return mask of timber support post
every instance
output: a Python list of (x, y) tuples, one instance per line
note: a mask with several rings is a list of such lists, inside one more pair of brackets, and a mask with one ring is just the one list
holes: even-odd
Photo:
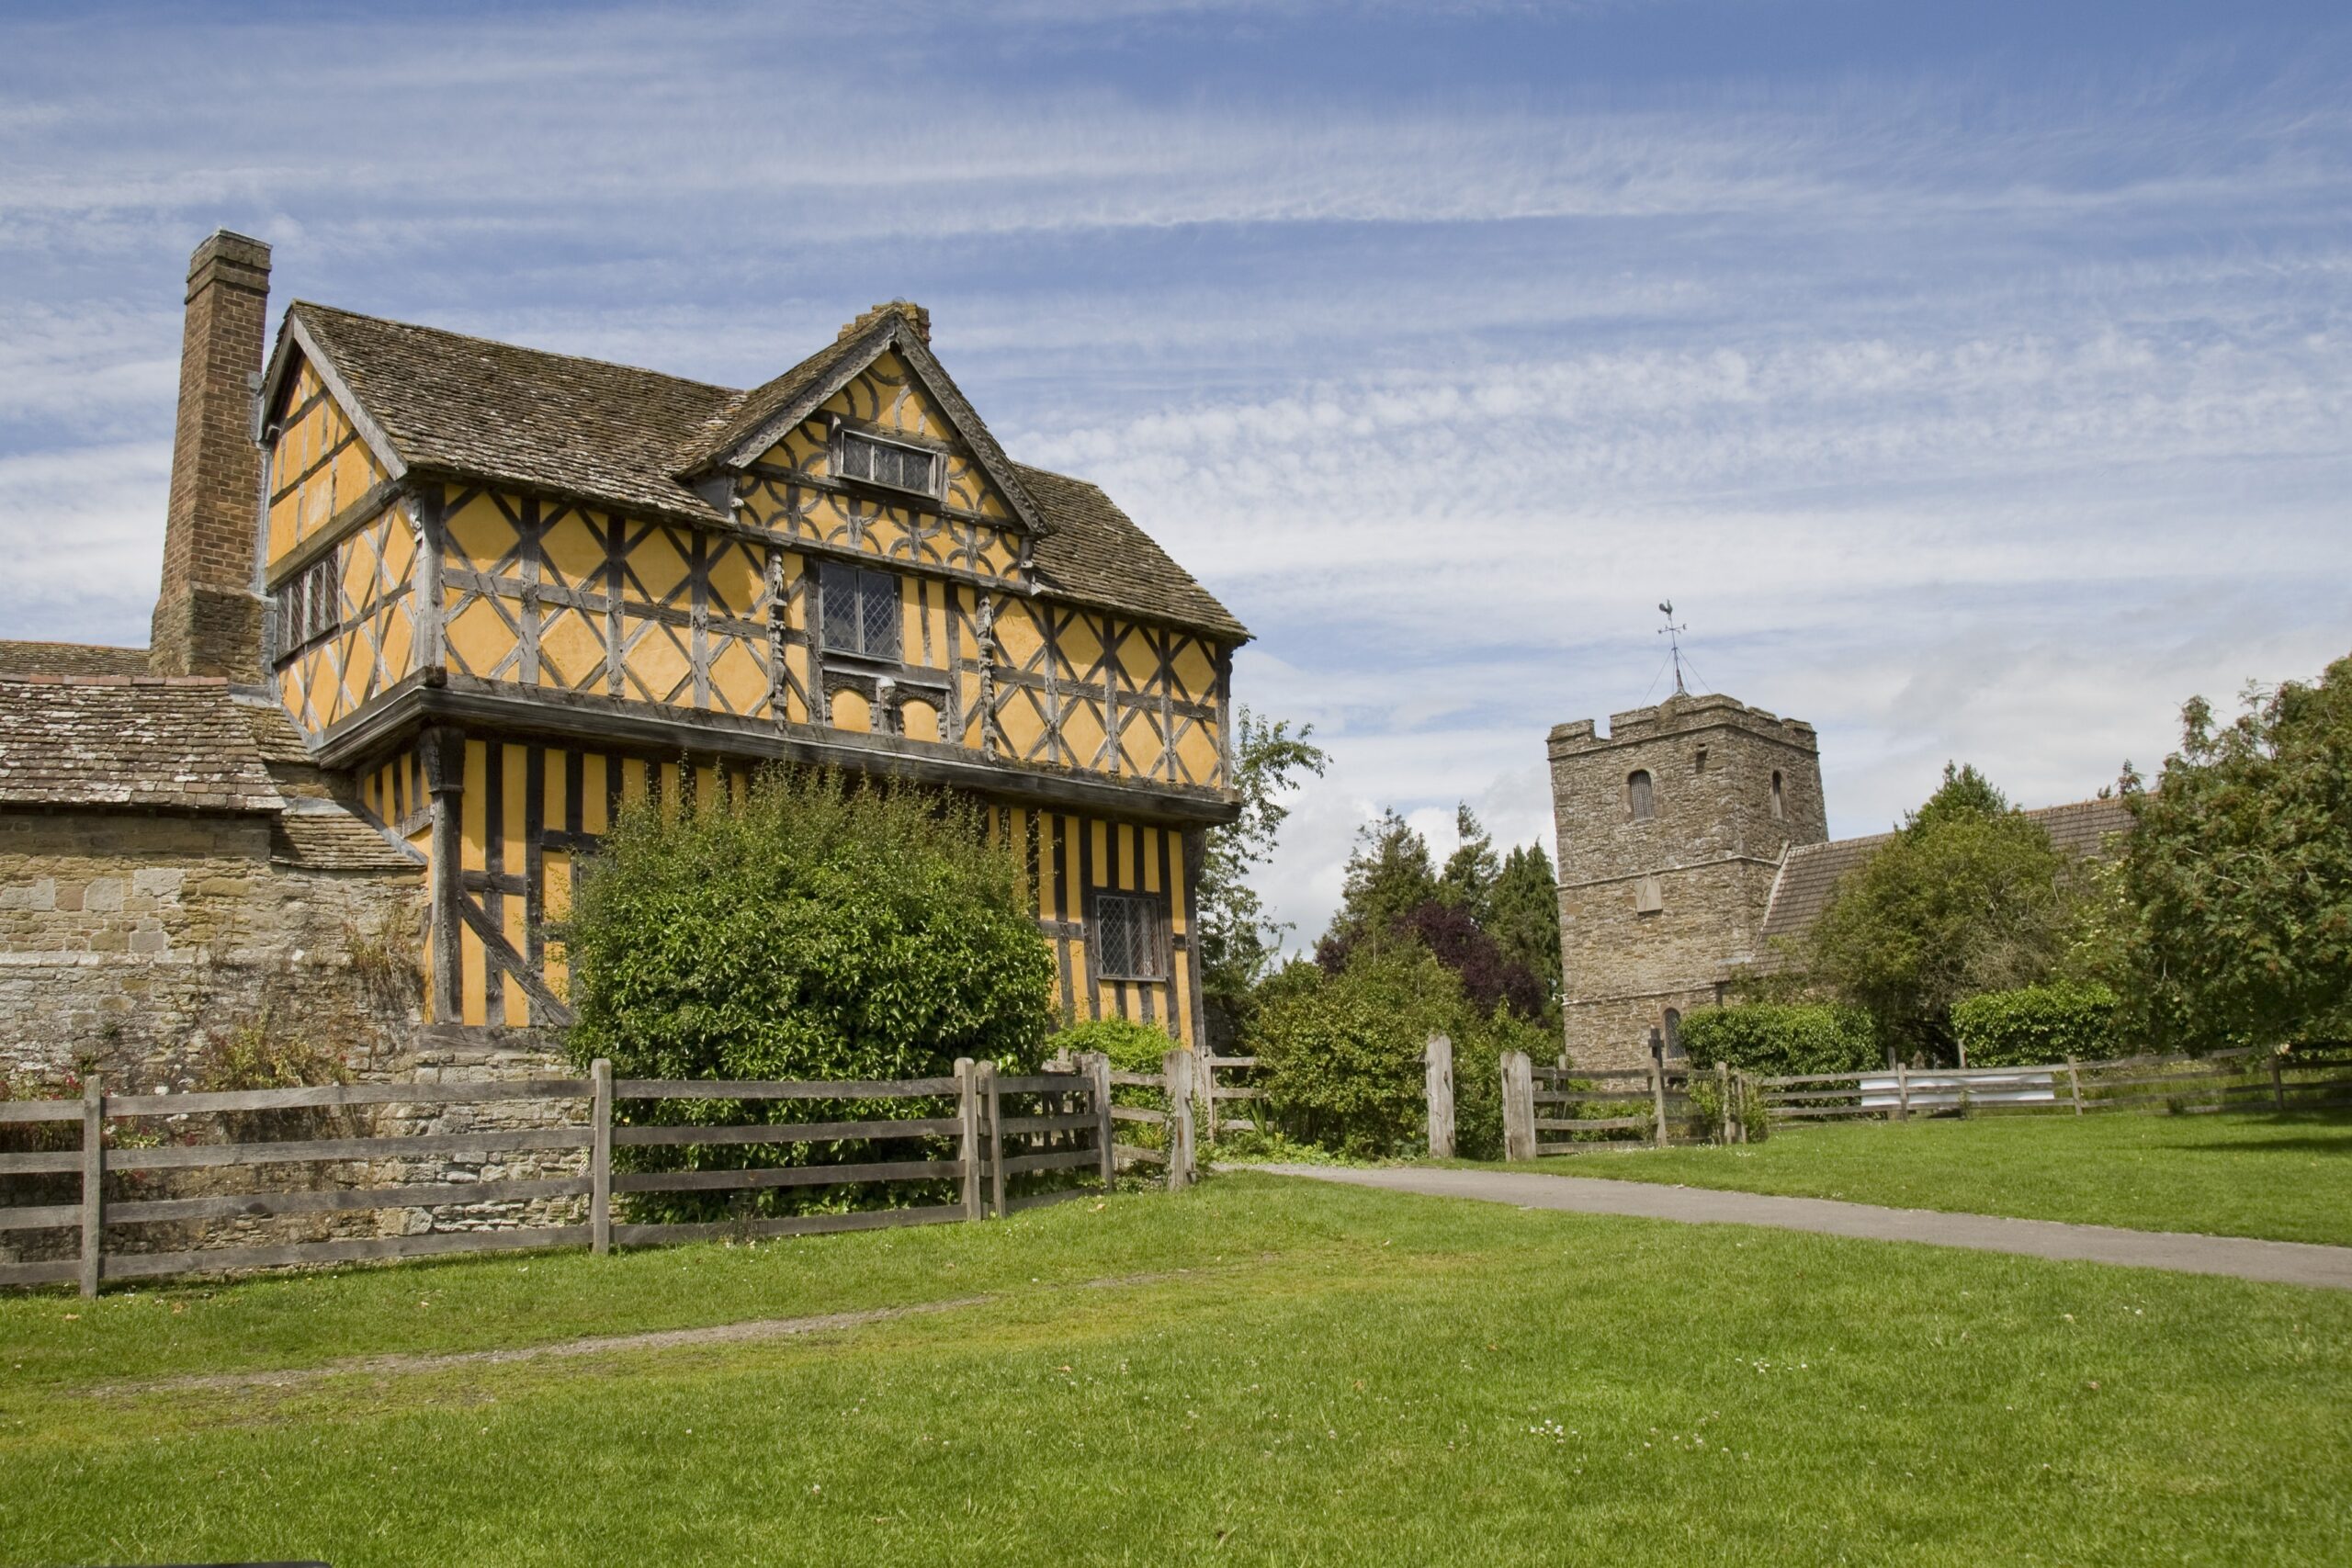
[(80, 1295), (93, 1299), (98, 1294), (102, 1273), (104, 1230), (104, 1204), (103, 1198), (105, 1098), (100, 1076), (94, 1072), (84, 1080), (81, 1166), (81, 1245), (78, 1280)]
[(2284, 1093), (2282, 1059), (2279, 1052), (2273, 1050), (2269, 1055), (2269, 1068), (2275, 1110), (2283, 1112), (2286, 1109), (2286, 1100)]
[(2070, 1088), (2074, 1114), (2078, 1117), (2085, 1113), (2085, 1110), (2078, 1067), (2075, 1058), (2069, 1055), (2066, 1059), (2066, 1066)]
[(1425, 1087), (1429, 1153), (1432, 1158), (1452, 1158), (1455, 1152), (1454, 1087), (1452, 1042), (1443, 1032), (1431, 1032), (1425, 1043)]
[(1506, 1159), (1529, 1160), (1537, 1157), (1532, 1096), (1532, 1061), (1524, 1052), (1510, 1051), (1501, 1054), (1500, 1072)]
[(1168, 1186), (1171, 1191), (1192, 1184), (1197, 1179), (1193, 1119), (1193, 1074), (1196, 1058), (1195, 1053), (1178, 1047), (1163, 1055), (1163, 1080), (1168, 1119)]
[(1715, 1066), (1717, 1088), (1719, 1120), (1719, 1141), (1726, 1146), (1732, 1143), (1735, 1122), (1733, 1105), (1733, 1082), (1728, 1064), (1719, 1060)]
[(608, 1255), (611, 1246), (611, 1205), (613, 1089), (612, 1065), (609, 1059), (598, 1058), (592, 1062), (591, 1234), (592, 1254)]
[(1907, 1066), (1899, 1058), (1895, 1064), (1897, 1100), (1894, 1114), (1895, 1120), (1907, 1120), (1909, 1109), (1909, 1097)]
[(1112, 1100), (1111, 1061), (1106, 1052), (1091, 1052), (1078, 1057), (1080, 1069), (1088, 1079), (1093, 1111), (1102, 1184), (1106, 1193), (1116, 1190), (1117, 1171)]
[(465, 741), (462, 732), (447, 727), (424, 729), (419, 740), (422, 769), (430, 801), (430, 939), (432, 1021), (444, 1024), (464, 1023), (461, 921), (463, 861), (461, 804), (465, 767)]

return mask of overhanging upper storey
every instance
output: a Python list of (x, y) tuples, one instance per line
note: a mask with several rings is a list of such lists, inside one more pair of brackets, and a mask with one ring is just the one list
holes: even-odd
[(861, 316), (827, 349), (750, 393), (300, 304), (291, 308), (264, 389), (264, 438), (271, 457), (263, 555), (273, 604), (271, 660), (285, 705), (323, 751), (346, 761), (454, 704), (534, 730), (764, 755), (821, 756), (1013, 795), (1068, 786), (1151, 816), (1214, 820), (1231, 810), (1226, 752), (1230, 655), (1249, 633), (1095, 486), (1008, 459), (931, 352), (921, 310), (898, 302)]

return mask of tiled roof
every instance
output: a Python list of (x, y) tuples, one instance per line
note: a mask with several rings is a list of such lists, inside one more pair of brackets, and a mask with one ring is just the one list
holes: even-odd
[[(1759, 965), (1772, 968), (1785, 952), (1794, 947), (1828, 906), (1838, 882), (1895, 836), (1891, 832), (1790, 848), (1783, 860), (1759, 935)], [(2130, 831), (2132, 818), (2119, 799), (2096, 799), (2026, 810), (2023, 815), (2043, 825), (2056, 849), (2069, 856), (2081, 857), (2099, 853), (2109, 834)]]
[(321, 778), (298, 734), (277, 705), (240, 694), (220, 677), (0, 676), (0, 808), (114, 808), (272, 816), (272, 859), (321, 871), (414, 871), (412, 859), (362, 815), (310, 785)]
[(297, 301), (288, 313), (308, 331), (409, 467), (548, 487), (626, 508), (709, 514), (708, 505), (675, 478), (689, 448), (730, 413), (740, 395), (731, 389), (592, 359), (552, 354)]
[(141, 676), (150, 671), (147, 649), (58, 642), (0, 640), (0, 675), (40, 674)]
[(1238, 640), (1248, 638), (1247, 629), (1093, 483), (1016, 463), (1015, 469), (1053, 530), (1035, 540), (1032, 557), (1048, 587), (1074, 600), (1206, 630)]
[(295, 810), (283, 813), (272, 827), (272, 859), (316, 871), (418, 872), (423, 862), (403, 853), (390, 839), (359, 817), (340, 807), (322, 810)]
[(0, 805), (131, 807), (210, 811), (276, 812), (282, 804), (252, 736), (249, 721), (221, 678), (35, 676), (0, 679)]
[[(299, 302), (289, 309), (410, 468), (550, 490), (622, 509), (707, 519), (717, 513), (680, 477), (710, 464), (888, 327), (888, 321), (840, 340), (748, 393), (595, 360), (552, 354)], [(1049, 587), (1084, 603), (1240, 639), (1249, 635), (1235, 618), (1092, 484), (1012, 463), (951, 384), (938, 389), (978, 453), (1001, 468), (1035, 506), (1041, 526), (1035, 552)]]

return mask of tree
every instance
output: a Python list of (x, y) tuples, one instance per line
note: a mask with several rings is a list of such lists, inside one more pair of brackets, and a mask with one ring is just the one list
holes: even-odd
[(1464, 911), (1472, 920), (1482, 927), (1489, 924), (1493, 911), (1493, 894), (1500, 870), (1490, 836), (1465, 802), (1457, 806), (1457, 847), (1446, 863), (1438, 879), (1438, 899)]
[(1282, 826), (1290, 812), (1284, 799), (1302, 773), (1322, 774), (1328, 761), (1324, 750), (1311, 743), (1312, 725), (1300, 726), (1294, 734), (1288, 720), (1269, 721), (1244, 707), (1238, 711), (1235, 739), (1234, 786), (1241, 806), (1237, 820), (1207, 832), (1199, 885), (1197, 933), (1204, 998), (1212, 1014), (1226, 1029), (1272, 967), (1287, 925), (1268, 919), (1261, 896), (1249, 885), (1249, 874), (1270, 861)]
[(1346, 867), (1340, 904), (1322, 942), (1348, 941), (1379, 933), (1408, 912), (1439, 897), (1439, 884), (1426, 840), (1394, 808), (1385, 808), (1380, 817), (1362, 826)]
[(1532, 843), (1510, 851), (1494, 883), (1487, 929), (1499, 945), (1505, 959), (1537, 977), (1547, 999), (1547, 1013), (1556, 1010), (1561, 984), (1561, 936), (1557, 879), (1552, 863), (1540, 843)]
[(2243, 1044), (2267, 1046), (2352, 1037), (2352, 656), (2330, 663), (2317, 683), (2285, 682), (2267, 696), (2249, 687), (2238, 718), (2219, 728), (2206, 701), (2194, 698), (2182, 708), (2182, 744), (2150, 786), (2126, 762), (2120, 789), (2136, 824), (2115, 864), (2109, 968), (2129, 1024), (2152, 1046), (2203, 1050)]
[(1842, 879), (1809, 936), (1808, 975), (1870, 1012), (1883, 1047), (1899, 1055), (1940, 1061), (1952, 1055), (1951, 1007), (1971, 993), (2036, 984), (2049, 976), (2064, 951), (2073, 893), (2069, 866), (2040, 825), (2014, 809), (1976, 771), (1946, 766), (1942, 785), (1883, 847)]

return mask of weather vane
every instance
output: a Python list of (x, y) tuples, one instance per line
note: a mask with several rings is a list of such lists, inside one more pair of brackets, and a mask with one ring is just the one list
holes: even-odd
[(1688, 627), (1674, 621), (1674, 606), (1669, 600), (1660, 602), (1658, 608), (1667, 620), (1657, 635), (1668, 636), (1674, 667), (1677, 695), (1687, 694), (1684, 682), (1679, 646), (1679, 633)]

